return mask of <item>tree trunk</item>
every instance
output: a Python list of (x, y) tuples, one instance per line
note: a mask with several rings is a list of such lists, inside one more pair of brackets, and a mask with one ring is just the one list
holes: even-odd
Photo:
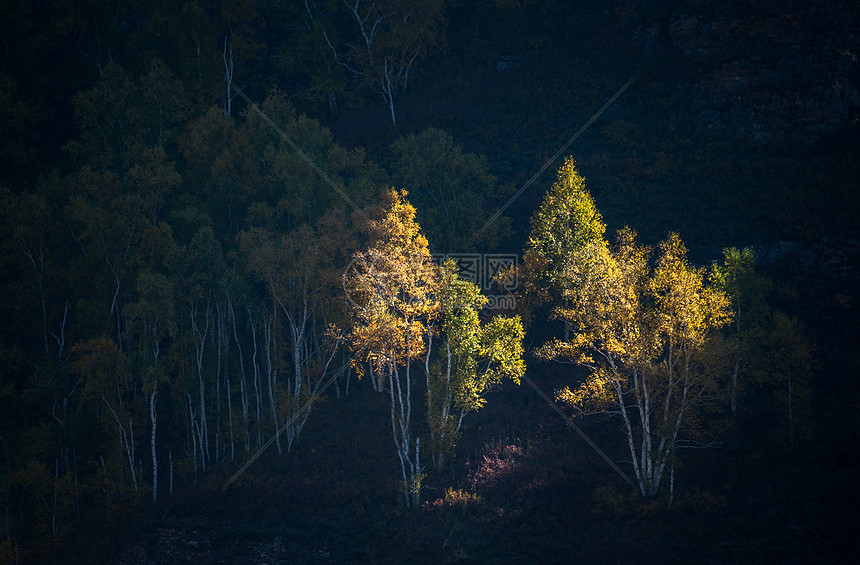
[(129, 432), (130, 440), (126, 436), (126, 446), (129, 459), (129, 463), (133, 482), (133, 486), (136, 493), (138, 490), (137, 475), (135, 465), (136, 460), (135, 453), (135, 446), (133, 428), (133, 422), (131, 418), (129, 418)]
[(409, 494), (409, 481), (407, 476), (408, 440), (408, 422), (404, 422), (402, 409), (403, 403), (400, 384), (396, 366), (390, 370), (389, 388), (390, 390), (390, 403), (391, 421), (393, 437), (398, 456), (401, 466), (404, 494), (407, 508), (411, 506), (411, 500)]
[[(102, 396), (103, 401), (107, 405), (117, 424), (118, 428), (120, 443), (120, 449), (125, 451), (129, 466), (135, 492), (138, 490), (136, 477), (134, 445), (133, 428), (126, 430), (113, 407), (109, 404), (104, 396)], [(129, 424), (132, 425), (132, 421), (129, 417)], [(129, 433), (131, 437), (129, 439)]]
[(196, 363), (198, 376), (199, 394), (199, 436), (201, 469), (205, 472), (211, 460), (209, 447), (208, 424), (206, 406), (205, 384), (203, 366), (206, 342), (209, 333), (210, 315), (209, 301), (207, 297), (207, 302), (205, 310), (205, 320), (204, 329), (200, 330), (197, 323), (197, 308), (192, 304), (191, 315), (191, 322), (196, 352)]
[(277, 403), (275, 391), (277, 376), (277, 369), (273, 363), (272, 354), (272, 348), (276, 348), (275, 338), (273, 334), (273, 330), (274, 320), (269, 319), (264, 327), (265, 335), (266, 361), (267, 363), (266, 367), (268, 388), (271, 412), (275, 434), (275, 441), (277, 449), (279, 455), (283, 453), (279, 435), (279, 426), (277, 410)]
[(192, 401), (190, 393), (186, 391), (186, 395), (189, 409), (189, 424), (190, 446), (192, 453), (192, 460), (194, 472), (195, 483), (196, 483), (198, 466), (197, 461), (197, 430), (196, 432), (197, 424), (193, 410)]
[[(220, 346), (223, 350), (223, 356), (219, 355), (219, 363), (221, 363), (221, 357), (223, 357), (223, 378), (226, 389), (227, 409), (227, 429), (229, 434), (230, 452), (230, 459), (233, 460), (235, 452), (235, 442), (233, 424), (232, 397), (229, 366), (230, 354), (230, 340), (227, 328), (228, 318), (230, 314), (229, 310), (225, 304), (224, 307), (219, 309), (219, 340)], [(219, 412), (220, 410), (220, 399), (219, 401)]]
[(242, 407), (244, 431), (245, 431), (245, 451), (250, 451), (250, 432), (249, 409), (249, 401), (247, 393), (246, 378), (246, 374), (244, 364), (244, 358), (241, 344), (238, 337), (236, 318), (231, 299), (228, 295), (227, 300), (228, 308), (232, 321), (234, 339), (237, 347), (240, 370), (240, 398)]
[(254, 379), (253, 381), (255, 393), (257, 450), (262, 446), (262, 387), (258, 356), (259, 351), (257, 338), (256, 327), (253, 320), (251, 320), (251, 326), (254, 349), (252, 357), (252, 364), (254, 371)]
[(401, 374), (395, 364), (390, 371), (390, 381), (391, 417), (394, 440), (401, 466), (405, 498), (407, 508), (416, 508), (420, 505), (421, 495), (421, 485), (423, 478), (423, 469), (420, 464), (420, 439), (416, 437), (414, 455), (414, 460), (411, 445), (412, 440), (411, 431), (411, 376), (410, 371), (411, 363), (406, 363), (405, 374)]
[(149, 401), (150, 415), (152, 427), (151, 430), (151, 453), (153, 470), (152, 489), (152, 501), (154, 505), (157, 501), (158, 479), (158, 468), (156, 446), (156, 430), (157, 414), (156, 410), (157, 390), (153, 390), (150, 396)]
[(59, 528), (57, 516), (58, 483), (59, 471), (59, 461), (58, 458), (55, 462), (55, 474), (54, 481), (53, 504), (51, 509), (52, 523), (52, 537), (57, 538), (59, 534)]
[(230, 116), (232, 111), (232, 103), (233, 95), (232, 91), (233, 87), (234, 61), (232, 44), (228, 44), (228, 38), (225, 34), (224, 43), (224, 49), (222, 55), (225, 67), (225, 83), (226, 88), (225, 107), (225, 115)]

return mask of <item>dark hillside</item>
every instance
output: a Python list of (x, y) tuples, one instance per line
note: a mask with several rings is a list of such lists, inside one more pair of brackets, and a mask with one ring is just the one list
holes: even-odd
[[(384, 99), (333, 59), (323, 28), (340, 50), (359, 37), (344, 3), (237, 2), (12, 2), (0, 9), (0, 214), (0, 563), (781, 563), (844, 563), (859, 552), (860, 353), (856, 338), (860, 275), (860, 9), (847, 1), (639, 1), (473, 0), (447, 3), (443, 36), (415, 63), (393, 127)], [(409, 201), (433, 252), (514, 257), (522, 268), (534, 217), (567, 157), (572, 155), (611, 237), (628, 225), (645, 245), (657, 246), (671, 231), (681, 236), (693, 266), (711, 267), (728, 247), (751, 248), (766, 305), (752, 308), (736, 415), (722, 396), (694, 421), (705, 440), (683, 443), (672, 479), (656, 497), (640, 497), (621, 420), (603, 414), (571, 420), (624, 473), (624, 478), (522, 379), (481, 390), (486, 405), (465, 416), (445, 465), (435, 467), (423, 360), (414, 358), (412, 435), (420, 440), (420, 505), (407, 509), (406, 474), (392, 436), (394, 395), (374, 381), (367, 358), (347, 341), (366, 287), (349, 287), (357, 256), (377, 241), (365, 219), (381, 220), (388, 187), (409, 188)], [(566, 330), (547, 304), (518, 293), (518, 313), (528, 314), (523, 342), (526, 377), (548, 395), (586, 381), (586, 368), (540, 360), (537, 349)], [(512, 309), (476, 315), (477, 328)], [(243, 94), (227, 90), (227, 72)], [(439, 328), (435, 356), (445, 351)]]

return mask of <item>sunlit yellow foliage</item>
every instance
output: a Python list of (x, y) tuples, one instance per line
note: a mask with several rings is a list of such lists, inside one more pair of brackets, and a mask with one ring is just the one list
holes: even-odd
[(573, 390), (568, 387), (564, 388), (557, 393), (558, 399), (571, 405), (582, 407), (586, 411), (599, 411), (611, 406), (615, 398), (615, 388), (616, 380), (611, 377), (606, 369), (597, 369), (580, 386)]
[(519, 317), (498, 316), (482, 323), (479, 313), (488, 300), (476, 285), (459, 277), (453, 261), (446, 262), (441, 269), (432, 263), (426, 241), (415, 219), (415, 209), (406, 201), (406, 191), (388, 193), (384, 217), (371, 225), (377, 242), (366, 251), (355, 255), (352, 271), (344, 283), (353, 301), (353, 328), (350, 338), (354, 366), (361, 376), (368, 365), (374, 376), (385, 382), (391, 397), (393, 431), (403, 472), (403, 484), (408, 506), (418, 505), (424, 472), (419, 460), (419, 438), (410, 431), (415, 368), (421, 363), (426, 381), (427, 415), (431, 438), (430, 452), (438, 467), (442, 467), (447, 454), (453, 452), (464, 415), (483, 406), (486, 392), (508, 377), (518, 383), (525, 370), (522, 354), (523, 327)]
[(569, 339), (552, 341), (539, 350), (543, 359), (562, 359), (591, 368), (592, 372), (580, 386), (561, 390), (557, 397), (581, 413), (607, 412), (621, 415), (630, 440), (631, 447), (634, 465), (643, 495), (655, 495), (666, 465), (672, 456), (679, 433), (694, 422), (696, 406), (718, 388), (724, 375), (711, 369), (720, 364), (704, 355), (710, 331), (731, 321), (731, 305), (728, 295), (708, 284), (705, 271), (688, 265), (685, 246), (676, 234), (671, 234), (659, 247), (652, 267), (650, 249), (637, 244), (635, 232), (626, 229), (619, 232), (616, 244), (612, 247), (602, 240), (593, 241), (570, 253), (564, 271), (563, 304), (554, 310), (555, 316), (564, 321), (570, 330)]
[[(535, 256), (531, 263), (543, 265), (552, 280), (545, 282), (549, 297), (555, 294), (553, 315), (564, 323), (566, 338), (551, 340), (537, 351), (539, 359), (561, 360), (587, 367), (592, 371), (583, 383), (560, 390), (556, 396), (579, 413), (604, 412), (621, 416), (641, 495), (655, 496), (666, 468), (672, 465), (679, 434), (695, 421), (697, 410), (725, 384), (724, 356), (712, 355), (708, 341), (712, 331), (725, 325), (732, 319), (730, 296), (709, 281), (705, 270), (688, 265), (685, 246), (677, 234), (670, 234), (652, 256), (652, 250), (637, 243), (635, 231), (627, 228), (620, 230), (613, 246), (603, 238), (604, 226), (570, 159), (559, 173), (559, 180), (545, 199), (534, 221), (529, 251)], [(572, 207), (559, 202), (573, 202)]]
[(371, 228), (377, 238), (377, 244), (363, 253), (357, 254), (353, 264), (355, 268), (347, 282), (351, 297), (356, 303), (353, 313), (354, 319), (351, 346), (355, 353), (354, 364), (360, 375), (364, 373), (361, 360), (369, 361), (373, 364), (377, 373), (383, 376), (390, 372), (392, 367), (421, 357), (426, 348), (427, 323), (438, 315), (439, 305), (434, 293), (438, 287), (438, 275), (431, 261), (426, 238), (420, 233), (420, 227), (415, 220), (415, 208), (408, 203), (405, 191), (398, 192), (393, 190), (388, 193), (386, 205), (387, 212), (381, 220), (372, 222)]
[(373, 385), (379, 389), (387, 388), (390, 397), (392, 434), (401, 466), (403, 492), (408, 508), (420, 505), (420, 496), (424, 474), (420, 459), (420, 440), (411, 427), (414, 379), (412, 368), (414, 362), (426, 355), (432, 335), (432, 325), (439, 315), (440, 308), (437, 294), (440, 282), (438, 270), (432, 263), (426, 240), (415, 220), (415, 208), (408, 203), (405, 191), (390, 190), (387, 195), (382, 219), (370, 223), (377, 242), (369, 249), (354, 256), (353, 267), (348, 276), (345, 285), (353, 302), (350, 346), (354, 354), (351, 362), (361, 377), (367, 364), (378, 381)]
[(545, 197), (542, 205), (531, 220), (532, 226), (522, 265), (523, 294), (528, 294), (539, 302), (548, 300), (562, 292), (565, 285), (565, 267), (571, 254), (591, 244), (601, 242), (606, 228), (601, 216), (585, 186), (585, 180), (578, 171), (573, 158), (568, 158), (558, 172), (557, 180)]
[(518, 383), (525, 370), (522, 354), (523, 327), (519, 317), (497, 316), (482, 324), (479, 314), (480, 308), (488, 302), (477, 286), (468, 280), (459, 278), (453, 260), (444, 264), (440, 272), (441, 278), (439, 293), (441, 308), (439, 330), (444, 342), (436, 349), (441, 353), (435, 362), (427, 364), (428, 412), (434, 461), (441, 467), (444, 463), (446, 455), (453, 451), (464, 415), (485, 406), (485, 393), (508, 378)]

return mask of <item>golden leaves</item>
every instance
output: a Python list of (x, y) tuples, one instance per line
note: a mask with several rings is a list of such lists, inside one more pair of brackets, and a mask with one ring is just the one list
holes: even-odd
[[(566, 282), (565, 275), (566, 263), (571, 254), (593, 244), (602, 244), (605, 226), (590, 194), (585, 188), (584, 180), (577, 170), (573, 158), (568, 158), (559, 171), (557, 180), (545, 197), (539, 209), (532, 218), (532, 227), (525, 255), (525, 273), (531, 275), (528, 284), (539, 289), (551, 289), (556, 293), (560, 292)], [(533, 264), (540, 264), (543, 268), (528, 268)]]
[(381, 220), (372, 222), (371, 226), (377, 238), (377, 244), (364, 252), (356, 254), (351, 272), (346, 283), (355, 304), (353, 311), (354, 323), (350, 341), (353, 351), (363, 354), (365, 359), (379, 366), (397, 364), (418, 358), (424, 353), (429, 322), (438, 315), (439, 305), (436, 293), (439, 283), (438, 273), (431, 261), (426, 239), (420, 232), (420, 227), (415, 220), (415, 210), (406, 199), (406, 192), (391, 190), (387, 196), (387, 211)]
[(682, 387), (705, 387), (723, 376), (707, 367), (707, 357), (698, 353), (704, 348), (710, 331), (723, 325), (731, 319), (731, 303), (727, 294), (710, 283), (705, 270), (688, 265), (685, 245), (677, 234), (671, 234), (661, 243), (652, 261), (650, 248), (637, 244), (635, 232), (626, 228), (619, 232), (614, 247), (596, 239), (568, 252), (564, 268), (561, 300), (553, 311), (554, 316), (566, 324), (567, 338), (551, 340), (537, 351), (537, 357), (546, 360), (563, 360), (591, 368), (591, 374), (579, 387), (560, 391), (557, 398), (580, 410), (601, 410), (613, 402), (619, 407), (628, 401), (626, 395), (639, 402), (647, 396), (651, 406), (660, 405), (664, 411), (685, 410), (679, 403), (686, 402)]
[(581, 385), (572, 391), (568, 386), (557, 392), (557, 399), (575, 408), (580, 411), (601, 410), (612, 404), (615, 399), (615, 386), (609, 372), (604, 370), (597, 370), (592, 373)]

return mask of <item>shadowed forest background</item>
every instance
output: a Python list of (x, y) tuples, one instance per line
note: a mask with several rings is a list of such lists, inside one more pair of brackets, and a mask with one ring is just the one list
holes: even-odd
[[(840, 563), (856, 553), (860, 411), (856, 333), (860, 151), (860, 9), (833, 1), (523, 1), (405, 2), (8, 0), (0, 8), (0, 562), (7, 563), (403, 563), (690, 563)], [(582, 317), (558, 314), (578, 297), (542, 281), (545, 276), (569, 277), (568, 265), (547, 263), (552, 192), (565, 185), (583, 198), (610, 240), (629, 226), (657, 262), (675, 233), (694, 271), (731, 300), (732, 321), (716, 328), (700, 366), (719, 368), (721, 387), (689, 421), (665, 482), (647, 494), (627, 483), (530, 385), (544, 391), (630, 480), (634, 469), (620, 419), (581, 413), (577, 387), (591, 383), (583, 363), (557, 363), (545, 344), (567, 339)], [(380, 335), (370, 333), (372, 293), (349, 284), (398, 274), (375, 267), (431, 254), (517, 256), (516, 309), (485, 309), (476, 289), (442, 276), (436, 313), (415, 314), (438, 325), (417, 339), (406, 322), (404, 363), (415, 370), (409, 431), (391, 388), (398, 382), (377, 365)], [(468, 358), (468, 383), (440, 405), (436, 386), (446, 345)], [(408, 344), (431, 338), (438, 366)], [(617, 98), (557, 156), (557, 152), (617, 93)], [(622, 255), (620, 242), (606, 263)]]

